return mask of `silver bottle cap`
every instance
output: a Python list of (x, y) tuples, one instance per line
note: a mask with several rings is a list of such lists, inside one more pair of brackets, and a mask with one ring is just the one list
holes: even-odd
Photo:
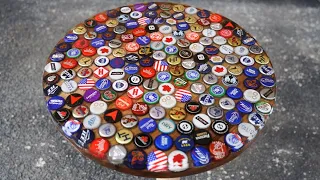
[(117, 165), (122, 164), (127, 154), (127, 151), (123, 145), (115, 145), (111, 147), (108, 153), (107, 158), (108, 159), (110, 163)]
[(214, 119), (219, 119), (223, 117), (223, 109), (221, 107), (215, 106), (211, 106), (207, 108), (207, 112), (208, 116)]
[(198, 83), (193, 83), (191, 86), (191, 91), (196, 94), (200, 94), (204, 93), (206, 89), (204, 85), (204, 84), (197, 82)]
[(216, 77), (214, 74), (207, 74), (203, 76), (203, 80), (206, 84), (211, 85), (216, 84), (218, 81), (217, 75)]
[(128, 128), (132, 128), (138, 124), (138, 118), (134, 115), (129, 114), (124, 116), (121, 118), (121, 123), (123, 127)]
[(150, 117), (154, 119), (159, 120), (164, 118), (166, 114), (166, 112), (164, 108), (160, 106), (155, 106), (151, 108), (149, 112)]
[(182, 62), (182, 66), (186, 69), (192, 69), (196, 66), (195, 62), (191, 59), (187, 59), (183, 61)]
[(261, 97), (268, 100), (274, 100), (275, 98), (275, 93), (276, 93), (273, 89), (269, 88), (265, 88), (261, 90), (260, 93)]
[(239, 62), (239, 58), (237, 56), (233, 55), (226, 55), (225, 57), (225, 61), (230, 64), (235, 64)]
[(105, 123), (107, 124), (102, 124), (99, 128), (99, 133), (101, 137), (111, 137), (115, 134), (116, 130), (116, 128), (113, 124), (109, 123)]
[(158, 88), (159, 83), (154, 79), (148, 79), (143, 82), (143, 87), (148, 90), (154, 90)]
[(122, 43), (120, 40), (116, 39), (113, 39), (109, 41), (109, 47), (113, 48), (117, 48), (121, 47)]

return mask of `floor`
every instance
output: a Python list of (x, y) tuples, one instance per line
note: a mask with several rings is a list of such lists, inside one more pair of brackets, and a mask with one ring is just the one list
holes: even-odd
[[(196, 1), (185, 0), (180, 2), (198, 7), (203, 7), (222, 14), (238, 23), (258, 39), (260, 43), (268, 53), (276, 70), (278, 92), (277, 106), (262, 135), (258, 137), (256, 143), (235, 160), (217, 169), (193, 176), (185, 177), (181, 179), (261, 179), (316, 179), (320, 177), (320, 158), (319, 154), (320, 144), (320, 113), (319, 109), (320, 99), (319, 95), (320, 87), (320, 0), (301, 1), (297, 0), (293, 1), (286, 0), (279, 2), (275, 0), (261, 1), (237, 0), (212, 1), (208, 0)], [(57, 131), (49, 119), (45, 104), (41, 87), (42, 71), (49, 53), (56, 43), (69, 28), (88, 17), (98, 12), (136, 2), (132, 0), (103, 1), (71, 0), (52, 1), (32, 0), (0, 0), (0, 55), (0, 92), (1, 98), (0, 107), (0, 165), (0, 179), (139, 179), (143, 178), (130, 176), (107, 169), (82, 156), (71, 147)]]

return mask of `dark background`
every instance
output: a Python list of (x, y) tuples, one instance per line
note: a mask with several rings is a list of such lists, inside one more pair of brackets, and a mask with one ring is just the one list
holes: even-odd
[[(217, 169), (182, 179), (261, 179), (319, 179), (320, 175), (319, 155), (320, 149), (319, 138), (320, 114), (319, 107), (320, 99), (319, 95), (320, 85), (320, 2), (316, 0), (306, 1), (297, 0), (293, 1), (286, 0), (280, 2), (276, 0), (260, 1), (242, 1), (228, 0), (220, 1), (201, 0), (197, 1), (182, 1), (187, 4), (217, 12), (235, 21), (254, 36), (268, 53), (276, 71), (278, 92), (275, 111), (263, 132), (251, 147), (235, 160)], [(0, 55), (0, 93), (1, 97), (0, 106), (0, 179), (137, 179), (139, 178), (107, 169), (80, 155), (57, 131), (49, 118), (45, 105), (41, 85), (43, 68), (49, 54), (59, 39), (63, 37), (66, 31), (85, 19), (99, 12), (137, 2), (132, 0), (103, 1), (75, 0), (52, 1), (28, 0), (15, 1), (4, 0), (0, 2)]]

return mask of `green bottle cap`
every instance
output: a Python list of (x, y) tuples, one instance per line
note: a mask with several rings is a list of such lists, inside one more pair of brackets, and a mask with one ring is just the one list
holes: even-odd
[(218, 85), (212, 85), (210, 88), (210, 94), (215, 97), (220, 97), (224, 96), (226, 92), (224, 88), (222, 86)]
[(185, 72), (185, 75), (186, 79), (190, 80), (191, 81), (196, 81), (200, 79), (200, 73), (198, 71), (194, 70), (189, 70)]
[(172, 77), (173, 76), (169, 73), (170, 72), (162, 71), (158, 73), (156, 77), (157, 81), (161, 83), (166, 83), (171, 81)]
[(143, 97), (143, 101), (147, 104), (154, 104), (158, 103), (160, 98), (158, 94), (155, 92), (151, 92), (153, 91), (145, 93)]

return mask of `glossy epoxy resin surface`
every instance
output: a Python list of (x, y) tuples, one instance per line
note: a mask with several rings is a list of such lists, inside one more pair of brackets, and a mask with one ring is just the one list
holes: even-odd
[(271, 63), (266, 53), (253, 37), (240, 26), (221, 15), (201, 9), (180, 4), (162, 3), (147, 3), (132, 5), (102, 12), (85, 20), (67, 32), (66, 36), (60, 40), (48, 58), (48, 63), (45, 67), (43, 87), (48, 109), (64, 135), (85, 155), (108, 167), (130, 174), (151, 177), (171, 177), (195, 174), (214, 168), (231, 160), (240, 154), (250, 143), (264, 126), (273, 109), (275, 97), (275, 78)]

